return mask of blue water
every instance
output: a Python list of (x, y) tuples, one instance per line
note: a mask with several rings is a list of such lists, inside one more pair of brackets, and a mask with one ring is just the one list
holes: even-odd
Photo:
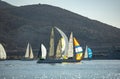
[(0, 61), (0, 79), (120, 79), (120, 60), (96, 60), (86, 61), (82, 61), (82, 63), (76, 63), (78, 64), (74, 63), (70, 64), (65, 63), (61, 64), (37, 64), (36, 61), (28, 61), (12, 60), (7, 60), (5, 61)]

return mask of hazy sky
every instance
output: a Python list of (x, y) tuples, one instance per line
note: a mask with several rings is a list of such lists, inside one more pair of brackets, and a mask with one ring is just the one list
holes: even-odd
[(4, 1), (11, 3), (10, 4), (18, 6), (27, 5), (36, 4), (40, 3), (43, 4), (47, 4), (60, 7), (71, 11), (73, 12), (89, 18), (92, 19), (100, 21), (104, 23), (106, 23), (110, 25), (112, 25), (116, 27), (120, 28), (120, 0), (1, 0)]

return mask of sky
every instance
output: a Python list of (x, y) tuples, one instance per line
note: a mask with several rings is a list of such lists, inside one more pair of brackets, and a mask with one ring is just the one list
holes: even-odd
[(105, 23), (109, 25), (111, 25), (115, 27), (120, 28), (120, 0), (3, 0), (1, 1), (5, 1), (13, 5), (18, 6), (28, 5), (35, 4), (47, 4), (55, 6), (66, 9), (73, 12), (89, 18), (93, 20), (97, 20), (101, 22)]

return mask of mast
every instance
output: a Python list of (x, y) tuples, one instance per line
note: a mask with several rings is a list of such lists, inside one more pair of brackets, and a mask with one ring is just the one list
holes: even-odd
[(54, 28), (52, 28), (50, 39), (50, 46), (48, 56), (49, 58), (53, 58), (54, 56)]
[(41, 58), (42, 53), (41, 52), (41, 47), (40, 45), (40, 49), (39, 49), (37, 57), (40, 58)]

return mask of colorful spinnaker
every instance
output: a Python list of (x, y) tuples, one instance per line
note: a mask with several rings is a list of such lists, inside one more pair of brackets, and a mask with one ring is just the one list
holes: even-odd
[(82, 60), (83, 56), (83, 50), (79, 43), (78, 42), (74, 36), (73, 42), (74, 41), (75, 50), (75, 54), (76, 58), (75, 56), (76, 60)]

